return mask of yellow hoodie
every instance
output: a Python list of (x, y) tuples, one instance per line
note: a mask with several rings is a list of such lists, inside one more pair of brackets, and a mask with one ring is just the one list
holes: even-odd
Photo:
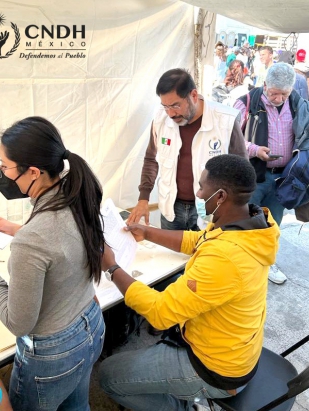
[(137, 281), (130, 285), (125, 295), (125, 303), (147, 319), (154, 327), (164, 330), (178, 323), (185, 326), (185, 338), (194, 353), (206, 367), (220, 375), (230, 377), (239, 377), (247, 375), (256, 365), (261, 352), (263, 340), (263, 327), (266, 315), (266, 300), (269, 266), (274, 264), (278, 247), (279, 229), (268, 210), (254, 206), (252, 217), (214, 230), (213, 223), (208, 224), (206, 230), (198, 232), (184, 232), (181, 248), (181, 252), (192, 255), (186, 266), (184, 274), (161, 293)]

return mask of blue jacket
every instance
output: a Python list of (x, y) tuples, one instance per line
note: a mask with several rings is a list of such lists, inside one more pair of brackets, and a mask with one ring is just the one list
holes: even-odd
[(276, 187), (275, 194), (281, 205), (288, 209), (296, 208), (308, 203), (309, 207), (309, 150), (301, 150), (298, 149), (294, 150), (292, 159), (286, 165), (280, 178), (276, 179)]
[(276, 190), (275, 194), (279, 202), (285, 207), (289, 209), (295, 208), (303, 206), (307, 209), (309, 208), (309, 104), (308, 100), (300, 98), (296, 106), (295, 115), (293, 122), (293, 131), (295, 135), (295, 141), (292, 159), (287, 164), (280, 178), (276, 179)]
[(295, 142), (294, 149), (305, 150), (309, 150), (309, 101), (302, 98), (300, 98), (297, 102), (295, 110), (295, 114), (293, 122), (293, 130), (295, 137)]
[(304, 76), (298, 73), (296, 73), (296, 78), (293, 89), (299, 93), (301, 97), (308, 100), (308, 87), (306, 79)]

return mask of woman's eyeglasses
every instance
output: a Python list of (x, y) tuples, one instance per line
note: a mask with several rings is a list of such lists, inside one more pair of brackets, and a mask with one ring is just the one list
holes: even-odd
[(9, 167), (5, 166), (0, 164), (0, 178), (2, 178), (2, 174), (5, 174), (6, 171), (12, 169), (16, 168), (19, 166)]

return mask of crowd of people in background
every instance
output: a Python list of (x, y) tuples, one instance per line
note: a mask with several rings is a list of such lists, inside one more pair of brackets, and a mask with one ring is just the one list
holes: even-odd
[(293, 66), (296, 73), (296, 78), (294, 88), (303, 98), (308, 99), (309, 75), (309, 66), (306, 62), (306, 51), (300, 48), (295, 54), (291, 51), (279, 50), (275, 50), (271, 47), (266, 45), (259, 48), (250, 46), (247, 40), (240, 48), (239, 46), (229, 47), (218, 41), (215, 46), (213, 94), (212, 95), (213, 100), (232, 106), (237, 98), (242, 95), (247, 93), (254, 87), (260, 87), (264, 85), (265, 79), (269, 68), (275, 63), (280, 62), (284, 62)]
[[(284, 166), (292, 155), (294, 139), (292, 129), (292, 121), (297, 122), (294, 117), (297, 110), (295, 101), (301, 98), (308, 101), (309, 71), (309, 66), (306, 62), (306, 52), (303, 48), (295, 52), (284, 50), (275, 50), (266, 44), (258, 49), (250, 46), (249, 42), (245, 42), (241, 47), (235, 46), (229, 48), (220, 41), (215, 46), (216, 57), (214, 67), (215, 72), (212, 93), (212, 100), (237, 109), (241, 111), (243, 120), (247, 118), (253, 120), (254, 105), (261, 99), (261, 110), (268, 113), (270, 120), (259, 118), (259, 126), (263, 123), (266, 127), (262, 134), (266, 135), (275, 142), (273, 149), (282, 156), (273, 163), (268, 163), (268, 155), (263, 158), (255, 151), (258, 147), (252, 144), (249, 153), (250, 160), (260, 162), (265, 166), (267, 162), (267, 171), (273, 170), (268, 179), (272, 183), (268, 184), (266, 191), (271, 187), (273, 197), (275, 190), (274, 181), (283, 170)], [(275, 198), (267, 198), (263, 197), (258, 200), (254, 198), (254, 203), (269, 206), (279, 226), (282, 218), (283, 210)], [(286, 281), (286, 276), (274, 265), (270, 268), (269, 279), (277, 284), (281, 284)], [(272, 124), (285, 116), (289, 120), (283, 120), (284, 129), (273, 127)], [(289, 141), (290, 146), (283, 157), (283, 146)], [(279, 144), (279, 137), (284, 135), (284, 141)], [(264, 145), (269, 152), (269, 145), (266, 140)], [(290, 113), (289, 104), (294, 108)], [(273, 107), (277, 107), (278, 111), (273, 112)], [(256, 100), (253, 96), (259, 96)], [(278, 216), (275, 215), (278, 208)], [(290, 104), (285, 103), (288, 99)], [(222, 67), (225, 61), (225, 68)]]

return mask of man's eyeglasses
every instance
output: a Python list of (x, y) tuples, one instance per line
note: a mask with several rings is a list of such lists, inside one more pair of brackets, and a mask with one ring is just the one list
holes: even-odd
[(183, 101), (184, 100), (188, 97), (187, 96), (183, 98), (182, 97), (182, 101), (181, 103), (176, 103), (172, 105), (165, 105), (161, 103), (161, 104), (165, 111), (171, 110), (175, 110), (176, 111), (180, 110), (181, 106), (181, 105)]

